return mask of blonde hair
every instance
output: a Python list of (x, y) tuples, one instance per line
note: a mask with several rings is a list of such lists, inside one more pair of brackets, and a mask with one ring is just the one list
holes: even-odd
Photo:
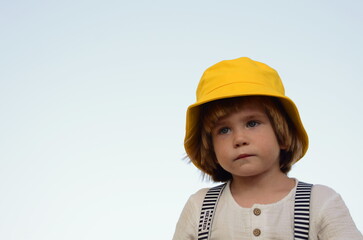
[(212, 142), (211, 131), (218, 120), (228, 115), (239, 111), (244, 102), (249, 101), (258, 101), (263, 107), (270, 121), (280, 146), (284, 146), (284, 149), (280, 151), (280, 168), (283, 173), (287, 174), (291, 169), (292, 164), (302, 156), (303, 152), (303, 137), (299, 135), (293, 123), (280, 102), (278, 98), (266, 96), (243, 96), (245, 97), (228, 98), (214, 101), (203, 104), (200, 109), (199, 124), (195, 130), (191, 139), (195, 142), (189, 142), (191, 150), (188, 156), (190, 160), (198, 165), (204, 175), (209, 175), (212, 180), (218, 182), (224, 182), (232, 179), (232, 175), (219, 165), (215, 155)]

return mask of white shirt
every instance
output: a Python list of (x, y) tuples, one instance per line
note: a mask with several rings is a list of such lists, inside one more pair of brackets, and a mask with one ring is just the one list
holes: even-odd
[[(244, 208), (238, 205), (231, 194), (230, 187), (230, 183), (228, 183), (219, 200), (214, 217), (211, 236), (210, 240), (244, 240), (248, 239), (265, 240), (275, 240), (293, 239), (294, 200), (296, 188), (298, 182), (296, 179), (296, 184), (289, 194), (279, 201), (271, 204), (255, 204), (250, 208)], [(356, 227), (345, 204), (340, 195), (330, 188), (322, 185), (314, 185), (312, 190), (310, 210), (310, 223), (309, 240), (363, 240), (363, 236)], [(197, 239), (199, 218), (204, 197), (208, 189), (206, 188), (198, 191), (190, 197), (185, 206), (178, 221), (174, 235), (173, 240), (192, 240)], [(260, 215), (254, 214), (254, 209), (260, 209)], [(254, 236), (254, 232), (259, 232), (259, 236)]]

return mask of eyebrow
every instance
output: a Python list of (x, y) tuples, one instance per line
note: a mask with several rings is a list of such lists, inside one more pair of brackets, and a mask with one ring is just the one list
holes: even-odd
[[(258, 112), (251, 112), (242, 117), (243, 120), (246, 121), (252, 120), (258, 118), (267, 118), (268, 120), (268, 116), (265, 114)], [(220, 118), (215, 124), (213, 128), (218, 127), (222, 125), (228, 124), (227, 123), (228, 121), (224, 119), (228, 118), (229, 115), (226, 116), (221, 118)]]
[(243, 119), (247, 119), (262, 118), (268, 118), (266, 114), (262, 113), (258, 113), (260, 112), (256, 113), (252, 113), (247, 115), (243, 117)]

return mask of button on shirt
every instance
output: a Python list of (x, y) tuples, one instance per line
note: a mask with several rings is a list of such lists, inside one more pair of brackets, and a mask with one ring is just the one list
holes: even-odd
[(253, 232), (254, 236), (258, 237), (259, 236), (261, 235), (261, 230), (259, 229), (254, 229)]
[(257, 208), (256, 207), (253, 211), (253, 212), (255, 216), (259, 216), (261, 213), (261, 209)]

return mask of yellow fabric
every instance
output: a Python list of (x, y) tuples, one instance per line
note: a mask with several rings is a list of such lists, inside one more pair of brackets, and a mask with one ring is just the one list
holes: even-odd
[(197, 130), (199, 118), (199, 109), (200, 105), (211, 101), (226, 98), (255, 95), (273, 96), (279, 98), (296, 127), (299, 133), (304, 138), (303, 153), (301, 157), (305, 154), (308, 148), (308, 136), (303, 126), (296, 106), (292, 100), (286, 96), (283, 84), (276, 70), (263, 63), (244, 57), (235, 59), (222, 61), (208, 68), (202, 76), (197, 89), (196, 96), (196, 102), (188, 107), (186, 119), (186, 133), (184, 142), (185, 150), (189, 155), (189, 148), (188, 143), (192, 132)]

